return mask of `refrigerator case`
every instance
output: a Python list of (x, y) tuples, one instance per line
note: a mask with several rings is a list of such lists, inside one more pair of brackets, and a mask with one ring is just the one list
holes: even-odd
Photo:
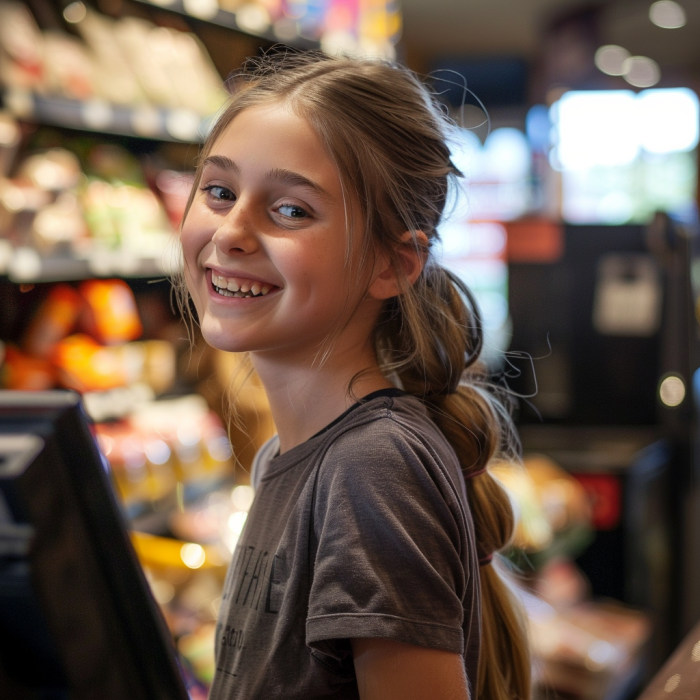
[(611, 596), (649, 611), (656, 622), (653, 650), (656, 667), (700, 615), (696, 593), (700, 575), (697, 457), (695, 442), (696, 412), (691, 388), (698, 363), (698, 332), (691, 279), (695, 237), (660, 213), (649, 226), (564, 226), (561, 256), (549, 262), (509, 262), (509, 299), (513, 328), (510, 360), (519, 375), (508, 381), (512, 390), (521, 396), (518, 417), (526, 451), (546, 453), (580, 479), (591, 495), (597, 515), (596, 539), (588, 550), (578, 561), (591, 582), (594, 595)]

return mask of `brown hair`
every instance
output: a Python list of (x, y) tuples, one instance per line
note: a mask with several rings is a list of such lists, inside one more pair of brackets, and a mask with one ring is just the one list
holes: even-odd
[[(489, 389), (486, 370), (479, 360), (483, 339), (481, 320), (472, 295), (462, 282), (432, 260), (428, 250), (437, 237), (437, 227), (447, 201), (449, 178), (461, 175), (451, 162), (447, 141), (450, 124), (429, 92), (413, 73), (399, 66), (374, 60), (338, 58), (315, 54), (272, 55), (250, 61), (229, 81), (233, 99), (215, 125), (203, 149), (202, 161), (234, 117), (248, 107), (267, 102), (285, 102), (314, 128), (337, 165), (346, 196), (353, 197), (363, 221), (349, 221), (349, 233), (363, 231), (360, 264), (375, 250), (389, 255), (402, 282), (402, 294), (386, 301), (375, 329), (375, 345), (382, 370), (406, 391), (421, 400), (456, 452), (465, 475), (479, 558), (482, 605), (482, 640), (475, 697), (485, 700), (530, 700), (530, 655), (523, 617), (503, 575), (489, 558), (511, 542), (515, 520), (508, 496), (486, 469), (490, 461), (514, 443), (514, 433), (508, 413)], [(403, 278), (397, 253), (403, 233), (410, 231), (417, 247), (416, 231), (423, 231), (428, 241), (427, 259), (423, 271), (412, 286)], [(188, 210), (202, 174), (198, 170)]]

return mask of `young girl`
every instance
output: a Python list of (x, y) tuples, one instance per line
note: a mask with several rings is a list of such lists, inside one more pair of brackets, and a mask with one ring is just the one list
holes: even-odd
[(250, 64), (232, 82), (232, 100), (205, 144), (181, 233), (186, 283), (206, 342), (224, 351), (248, 352), (268, 396), (278, 433), (257, 455), (254, 470), (257, 494), (227, 576), (217, 631), (217, 668), (210, 699), (343, 698), (420, 700), (526, 700), (529, 696), (529, 659), (522, 621), (491, 559), (510, 539), (514, 521), (508, 499), (485, 468), (510, 435), (505, 413), (485, 390), (483, 372), (477, 363), (482, 341), (481, 323), (469, 291), (430, 257), (451, 177), (459, 175), (449, 158), (446, 121), (421, 83), (407, 70), (384, 63), (316, 55), (271, 56)]

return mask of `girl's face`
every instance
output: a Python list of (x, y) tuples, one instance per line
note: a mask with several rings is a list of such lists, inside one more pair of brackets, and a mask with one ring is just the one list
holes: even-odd
[(345, 261), (347, 240), (345, 203), (337, 169), (317, 136), (306, 121), (281, 104), (270, 104), (247, 109), (234, 118), (205, 159), (202, 178), (181, 232), (187, 284), (195, 304), (205, 340), (220, 350), (264, 352), (284, 350), (285, 357), (301, 352), (313, 354), (340, 322), (346, 332), (359, 334), (357, 342), (367, 342), (379, 303), (363, 296), (366, 286), (353, 279)]

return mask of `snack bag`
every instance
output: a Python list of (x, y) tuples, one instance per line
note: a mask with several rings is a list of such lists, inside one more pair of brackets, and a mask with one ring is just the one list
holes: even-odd
[(100, 342), (110, 345), (122, 343), (138, 338), (142, 333), (142, 327), (133, 293), (127, 284), (120, 280), (91, 280), (82, 283), (79, 288), (81, 296), (87, 303), (87, 312), (85, 320), (85, 328)]
[(64, 339), (53, 349), (52, 360), (58, 371), (60, 381), (64, 387), (82, 392), (107, 390), (126, 385), (129, 381), (128, 370), (122, 353), (119, 348), (101, 346), (92, 338), (83, 334), (76, 334)]
[(0, 367), (0, 385), (6, 389), (20, 391), (38, 391), (52, 389), (56, 383), (56, 374), (54, 369), (48, 361), (26, 355), (13, 346), (6, 346), (4, 361)]
[(72, 287), (66, 284), (60, 284), (53, 287), (48, 296), (33, 319), (23, 339), (22, 348), (26, 353), (37, 358), (48, 359), (51, 355), (56, 345), (73, 331), (84, 303), (78, 292)]

